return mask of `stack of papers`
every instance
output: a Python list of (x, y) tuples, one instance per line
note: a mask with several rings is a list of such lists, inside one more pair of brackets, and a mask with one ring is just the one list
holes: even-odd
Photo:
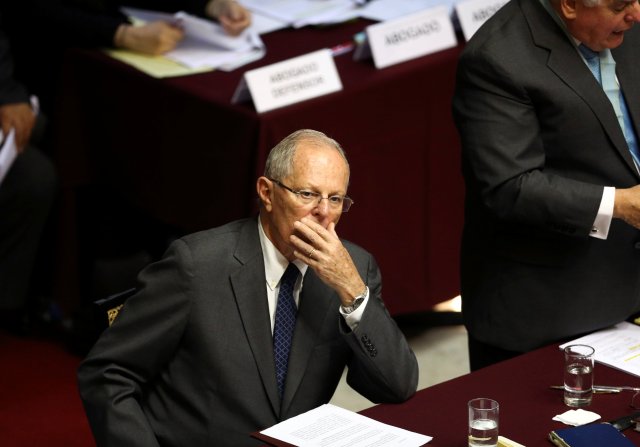
[(444, 4), (449, 6), (453, 12), (454, 0), (315, 0), (242, 0), (241, 3), (248, 9), (255, 13), (270, 17), (297, 28), (309, 25), (317, 25), (338, 23), (357, 18), (363, 18), (378, 21), (386, 21)]
[(287, 445), (311, 447), (324, 447), (339, 446), (362, 447), (375, 445), (380, 447), (389, 446), (420, 447), (433, 438), (382, 423), (345, 409), (330, 404), (326, 404), (282, 422), (253, 435), (274, 445)]
[(640, 376), (640, 326), (625, 321), (606, 329), (602, 330), (596, 332), (564, 344), (560, 346), (561, 349), (572, 344), (583, 344), (591, 346), (595, 349), (594, 359), (598, 362), (611, 366), (637, 376)]
[(220, 24), (191, 15), (181, 11), (174, 14), (131, 8), (123, 8), (123, 12), (136, 22), (141, 23), (156, 21), (163, 21), (179, 24), (184, 30), (184, 38), (175, 49), (164, 54), (164, 57), (191, 69), (214, 69), (231, 70), (261, 58), (265, 55), (265, 47), (258, 33), (254, 27), (250, 27), (238, 36), (234, 37), (227, 35)]

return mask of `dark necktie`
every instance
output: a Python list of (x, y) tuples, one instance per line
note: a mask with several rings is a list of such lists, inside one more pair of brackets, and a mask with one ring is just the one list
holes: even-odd
[(275, 317), (273, 340), (277, 383), (280, 396), (282, 398), (284, 390), (287, 372), (289, 355), (296, 319), (297, 308), (293, 296), (293, 291), (295, 283), (300, 272), (294, 264), (290, 263), (281, 278)]
[(604, 57), (601, 61), (600, 54), (581, 44), (578, 48), (584, 57), (590, 69), (594, 76), (603, 88), (613, 107), (632, 156), (637, 166), (640, 166), (640, 153), (636, 136), (630, 118), (626, 102), (623, 94), (617, 82), (615, 71), (615, 62), (610, 54), (604, 52)]

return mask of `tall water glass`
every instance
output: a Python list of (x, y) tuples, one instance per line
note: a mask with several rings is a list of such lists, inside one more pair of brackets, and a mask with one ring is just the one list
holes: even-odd
[(591, 404), (593, 392), (594, 348), (587, 345), (575, 344), (577, 345), (570, 345), (564, 348), (564, 401), (567, 406), (572, 407), (584, 407)]

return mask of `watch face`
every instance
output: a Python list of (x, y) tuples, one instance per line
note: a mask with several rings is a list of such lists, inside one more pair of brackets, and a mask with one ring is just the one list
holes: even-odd
[(355, 297), (353, 302), (351, 306), (345, 307), (343, 307), (343, 309), (346, 313), (350, 313), (356, 310), (361, 304), (364, 300), (368, 289), (365, 289), (365, 290), (362, 294)]
[(364, 300), (364, 297), (359, 297), (355, 299), (354, 303), (350, 307), (352, 311), (357, 309)]

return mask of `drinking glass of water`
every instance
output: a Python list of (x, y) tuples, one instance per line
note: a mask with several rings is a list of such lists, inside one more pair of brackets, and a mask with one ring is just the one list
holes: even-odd
[(477, 398), (468, 401), (469, 426), (468, 447), (493, 447), (497, 446), (498, 437), (499, 405), (497, 401), (487, 398)]
[(587, 345), (576, 344), (564, 347), (564, 401), (567, 406), (574, 407), (582, 407), (590, 405), (592, 400), (593, 390), (594, 348)]

